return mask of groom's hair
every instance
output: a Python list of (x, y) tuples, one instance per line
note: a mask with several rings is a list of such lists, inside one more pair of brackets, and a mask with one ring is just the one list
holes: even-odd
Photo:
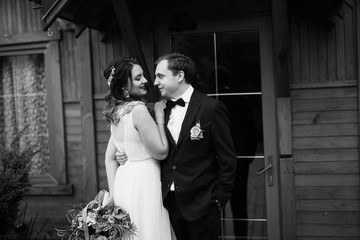
[(183, 71), (185, 76), (185, 81), (190, 84), (194, 82), (196, 77), (196, 67), (194, 61), (189, 57), (179, 53), (175, 52), (174, 53), (170, 53), (159, 57), (155, 63), (155, 66), (159, 64), (162, 60), (167, 60), (168, 62), (168, 68), (175, 76), (179, 71)]

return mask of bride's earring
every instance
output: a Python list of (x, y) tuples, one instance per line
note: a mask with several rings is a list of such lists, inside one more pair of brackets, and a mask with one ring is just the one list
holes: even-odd
[(128, 90), (124, 89), (124, 94), (125, 98), (129, 98), (129, 94)]

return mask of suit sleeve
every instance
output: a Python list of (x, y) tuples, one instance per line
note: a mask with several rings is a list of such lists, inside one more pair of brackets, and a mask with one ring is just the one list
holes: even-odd
[(219, 164), (217, 181), (215, 185), (215, 198), (220, 202), (221, 206), (224, 206), (231, 196), (232, 188), (233, 190), (236, 171), (236, 152), (231, 134), (230, 123), (226, 107), (222, 102), (218, 102), (214, 110), (212, 122), (211, 126), (212, 134), (212, 140), (214, 145), (215, 151), (219, 159)]

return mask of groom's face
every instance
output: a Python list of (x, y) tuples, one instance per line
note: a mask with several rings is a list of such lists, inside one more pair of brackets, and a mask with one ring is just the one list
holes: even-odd
[(173, 99), (177, 97), (176, 94), (178, 90), (180, 81), (179, 76), (179, 74), (174, 75), (168, 68), (168, 60), (163, 60), (159, 62), (159, 63), (156, 67), (155, 74), (156, 78), (155, 79), (154, 84), (158, 89), (162, 97), (168, 99)]

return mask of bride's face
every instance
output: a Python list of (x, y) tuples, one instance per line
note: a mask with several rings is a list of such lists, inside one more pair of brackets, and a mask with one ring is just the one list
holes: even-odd
[(130, 86), (131, 86), (131, 88), (129, 92), (130, 95), (140, 97), (146, 95), (148, 90), (147, 89), (147, 85), (148, 81), (147, 80), (144, 76), (143, 74), (143, 70), (140, 65), (134, 65), (131, 72), (132, 77)]

